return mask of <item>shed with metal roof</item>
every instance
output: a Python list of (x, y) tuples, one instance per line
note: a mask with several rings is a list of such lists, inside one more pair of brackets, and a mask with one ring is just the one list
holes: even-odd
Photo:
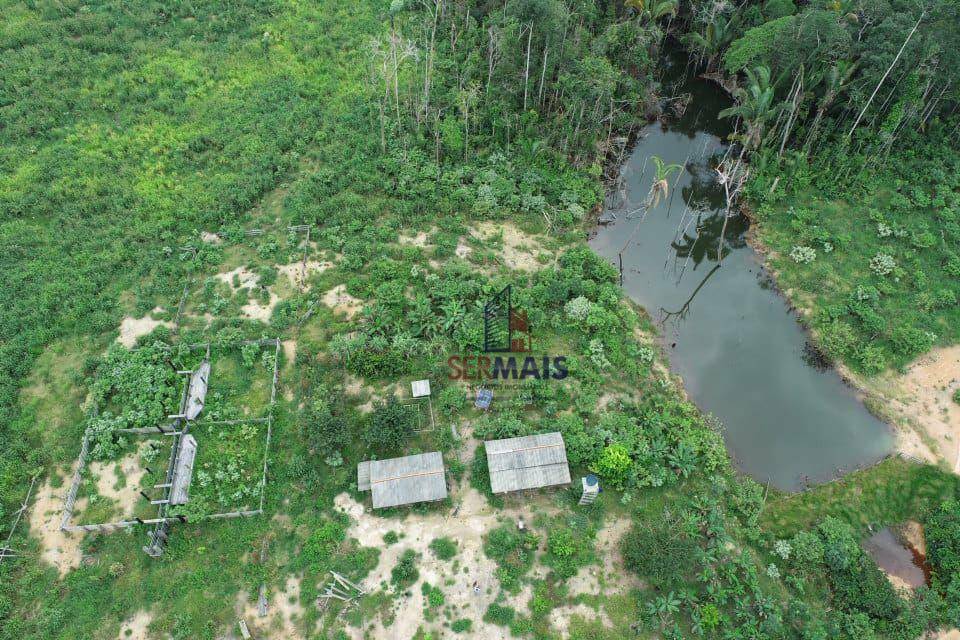
[(563, 437), (559, 432), (541, 434), (484, 442), (487, 457), (492, 493), (500, 493), (558, 485), (570, 484), (571, 479)]
[(372, 492), (373, 508), (383, 508), (401, 505), (442, 500), (448, 495), (445, 477), (445, 470), (441, 453), (433, 452), (403, 457), (363, 462), (358, 465), (358, 489), (362, 491), (366, 485)]

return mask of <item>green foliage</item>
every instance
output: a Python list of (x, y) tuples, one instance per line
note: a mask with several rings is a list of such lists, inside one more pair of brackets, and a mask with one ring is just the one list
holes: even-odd
[(620, 444), (613, 444), (604, 448), (599, 457), (591, 469), (597, 473), (605, 480), (609, 482), (616, 488), (623, 488), (627, 479), (629, 469), (632, 463), (626, 447)]
[(661, 517), (653, 521), (637, 522), (621, 542), (621, 549), (626, 567), (635, 572), (642, 578), (658, 588), (666, 588), (683, 580), (693, 572), (695, 554), (698, 547), (697, 541), (680, 528), (675, 520), (671, 521)]
[(960, 501), (955, 499), (943, 502), (926, 522), (924, 531), (927, 544), (927, 559), (932, 568), (936, 584), (953, 602), (957, 602), (955, 596), (960, 593)]
[(418, 554), (410, 548), (404, 551), (391, 571), (391, 582), (397, 591), (402, 591), (411, 586), (419, 579), (419, 572), (417, 566)]
[(504, 590), (514, 593), (519, 592), (521, 578), (529, 571), (532, 566), (538, 544), (538, 536), (530, 531), (520, 532), (515, 525), (505, 524), (493, 530), (487, 535), (484, 545), (484, 551), (487, 556), (495, 560), (498, 564), (497, 577)]
[(472, 626), (472, 620), (464, 618), (453, 621), (450, 627), (453, 632), (458, 634), (463, 633), (470, 633)]
[(454, 540), (444, 537), (436, 538), (430, 543), (429, 547), (436, 557), (442, 560), (450, 560), (456, 556), (458, 552), (458, 545)]
[(389, 546), (394, 544), (399, 541), (399, 536), (396, 531), (391, 530), (384, 534), (383, 539), (385, 544)]
[(516, 616), (516, 611), (511, 607), (495, 603), (491, 603), (485, 613), (483, 618), (485, 622), (502, 626), (510, 626), (513, 622)]
[(346, 537), (345, 528), (346, 523), (341, 520), (327, 520), (315, 528), (304, 543), (301, 552), (302, 560), (315, 571), (319, 572), (326, 566), (332, 556), (344, 541)]
[(438, 587), (433, 586), (426, 582), (423, 582), (421, 586), (421, 593), (425, 596), (427, 605), (430, 608), (436, 609), (442, 606), (445, 602), (445, 597), (441, 589)]
[(374, 450), (382, 452), (394, 452), (401, 449), (412, 435), (415, 425), (414, 416), (410, 408), (401, 404), (395, 396), (390, 396), (386, 402), (379, 402), (375, 404), (373, 414), (364, 433), (364, 438), (367, 446)]
[(322, 386), (313, 391), (314, 399), (307, 410), (303, 415), (303, 423), (302, 428), (312, 449), (321, 453), (326, 453), (339, 450), (350, 441), (350, 433), (346, 419), (340, 415), (334, 413), (329, 399), (330, 395)]
[(580, 568), (592, 559), (593, 530), (589, 527), (582, 529), (574, 530), (565, 526), (556, 526), (551, 528), (547, 538), (547, 547), (543, 562), (554, 570), (556, 576), (562, 580), (566, 580), (576, 575)]

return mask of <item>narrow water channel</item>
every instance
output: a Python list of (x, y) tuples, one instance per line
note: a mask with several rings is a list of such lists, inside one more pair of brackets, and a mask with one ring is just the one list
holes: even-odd
[[(872, 416), (832, 368), (826, 367), (807, 342), (807, 337), (746, 242), (748, 223), (744, 218), (731, 218), (726, 229), (723, 264), (717, 261), (717, 249), (723, 221), (723, 194), (715, 179), (713, 160), (722, 153), (727, 124), (715, 117), (722, 107), (719, 88), (706, 80), (686, 79), (682, 89), (693, 96), (684, 116), (645, 127), (622, 170), (623, 188), (610, 195), (604, 215), (617, 217), (611, 224), (599, 227), (591, 247), (616, 265), (622, 249), (625, 292), (645, 308), (657, 323), (674, 371), (681, 375), (691, 399), (722, 422), (726, 443), (738, 467), (758, 480), (786, 490), (794, 490), (874, 462), (892, 450), (890, 428)], [(654, 177), (653, 155), (668, 163), (685, 164), (684, 172), (669, 177), (670, 192), (656, 206), (644, 208)]]

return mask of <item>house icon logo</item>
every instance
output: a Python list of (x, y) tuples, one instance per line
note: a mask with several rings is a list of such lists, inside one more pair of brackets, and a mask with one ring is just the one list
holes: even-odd
[(491, 353), (520, 353), (531, 352), (532, 347), (529, 323), (526, 311), (513, 309), (511, 295), (513, 285), (508, 285), (484, 304), (483, 316), (484, 326), (484, 352)]

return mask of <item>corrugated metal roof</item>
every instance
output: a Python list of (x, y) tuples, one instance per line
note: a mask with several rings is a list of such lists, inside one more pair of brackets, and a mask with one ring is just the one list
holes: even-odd
[(209, 360), (204, 360), (198, 368), (191, 375), (189, 386), (188, 399), (186, 413), (186, 417), (190, 420), (194, 420), (200, 413), (203, 409), (207, 392), (209, 378), (211, 370), (211, 364)]
[[(447, 490), (442, 456), (439, 451), (398, 458), (370, 461), (369, 466), (370, 474), (369, 478), (374, 509), (415, 503), (441, 500), (447, 497)], [(358, 466), (358, 480), (360, 470)]]
[(169, 502), (172, 506), (186, 504), (189, 500), (189, 489), (192, 479), (192, 472), (197, 449), (197, 442), (192, 435), (187, 434), (181, 437), (180, 441), (175, 470), (172, 478)]
[(484, 442), (486, 452), (492, 491), (498, 493), (543, 487), (570, 483), (571, 479), (562, 435), (558, 432)]
[(358, 476), (358, 491), (364, 492), (365, 491), (369, 491), (371, 487), (370, 478), (370, 461), (364, 461), (359, 463), (357, 468)]

